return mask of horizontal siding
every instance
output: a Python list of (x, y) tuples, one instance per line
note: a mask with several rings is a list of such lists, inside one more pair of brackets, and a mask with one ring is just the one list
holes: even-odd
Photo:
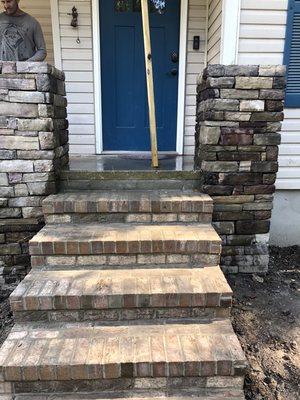
[(300, 109), (285, 109), (285, 119), (282, 128), (282, 143), (279, 148), (279, 165), (280, 165), (276, 187), (279, 189), (300, 189)]
[(47, 61), (52, 65), (54, 61), (53, 50), (53, 41), (52, 28), (51, 13), (50, 0), (22, 0), (20, 5), (23, 10), (31, 15), (37, 19), (41, 25), (44, 35), (46, 43), (47, 53)]
[[(185, 121), (184, 144), (184, 155), (193, 155), (195, 150), (195, 129), (196, 107), (196, 84), (198, 75), (201, 73), (204, 67), (205, 57), (206, 31), (206, 23), (207, 9), (206, 0), (189, 0), (188, 19), (188, 35), (187, 58), (186, 90), (185, 105)], [(200, 44), (200, 51), (193, 50), (193, 36), (200, 36), (201, 43)]]
[[(75, 29), (70, 26), (71, 17), (68, 15), (74, 5), (74, 1), (66, 0), (59, 0), (59, 16), (61, 41), (62, 63), (63, 68), (66, 74), (66, 86), (68, 101), (68, 108), (70, 153), (75, 154), (95, 154), (95, 122), (94, 99), (93, 50), (91, 14), (91, 4), (90, 0), (84, 0), (76, 1), (76, 6), (79, 13), (79, 28)], [(80, 39), (80, 43), (75, 42), (79, 34)]]
[[(241, 19), (239, 43), (239, 51), (238, 60), (239, 64), (282, 64), (285, 40), (288, 0), (265, 0), (261, 1), (253, 0), (241, 0)], [(285, 109), (285, 118), (282, 128), (282, 144), (280, 145), (279, 166), (280, 164), (276, 186), (279, 189), (300, 189), (300, 109)]]
[(218, 64), (220, 61), (221, 39), (222, 21), (222, 10), (223, 0), (208, 0), (208, 27), (207, 50), (207, 64)]
[(288, 0), (265, 0), (261, 1), (251, 0), (242, 0), (241, 5), (241, 18), (240, 27), (239, 50), (238, 60), (239, 64), (282, 64), (284, 47), (287, 14)]

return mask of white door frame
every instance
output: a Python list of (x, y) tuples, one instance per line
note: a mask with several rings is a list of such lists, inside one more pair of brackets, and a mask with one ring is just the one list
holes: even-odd
[[(189, 0), (180, 0), (181, 2), (180, 22), (179, 61), (178, 90), (177, 124), (177, 129), (176, 150), (177, 154), (183, 155), (185, 115), (185, 97), (186, 75), (187, 49), (188, 10), (188, 6)], [(95, 116), (96, 154), (101, 154), (103, 150), (102, 111), (101, 80), (101, 51), (100, 47), (101, 43), (100, 30), (100, 6), (99, 2), (103, 0), (92, 0), (92, 25), (94, 65), (94, 94)]]

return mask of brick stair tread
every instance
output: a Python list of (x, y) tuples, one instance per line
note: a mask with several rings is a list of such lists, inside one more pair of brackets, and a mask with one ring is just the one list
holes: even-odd
[(221, 249), (221, 239), (210, 224), (186, 224), (164, 225), (140, 224), (128, 224), (116, 223), (114, 224), (72, 224), (46, 225), (30, 242), (30, 253), (33, 255), (74, 255), (83, 254), (87, 255), (92, 254), (126, 254), (155, 253), (188, 253), (192, 254), (199, 253), (219, 254)]
[(197, 269), (149, 269), (99, 270), (91, 269), (71, 270), (39, 269), (31, 271), (15, 290), (10, 297), (11, 306), (14, 311), (53, 310), (103, 309), (114, 308), (161, 307), (227, 307), (231, 305), (232, 292), (219, 266)]
[(213, 203), (211, 198), (207, 195), (199, 192), (167, 190), (163, 191), (140, 191), (132, 190), (130, 191), (91, 191), (71, 192), (61, 193), (47, 197), (43, 202), (43, 210), (45, 214), (53, 214), (72, 213), (76, 212), (83, 213), (97, 213), (95, 212), (108, 213), (129, 212), (136, 213), (212, 213)]
[(176, 392), (169, 393), (169, 390), (167, 393), (151, 391), (144, 393), (121, 392), (105, 393), (98, 393), (88, 394), (84, 393), (72, 394), (62, 394), (64, 395), (56, 394), (53, 398), (53, 394), (21, 395), (16, 396), (15, 400), (89, 400), (121, 400), (125, 399), (130, 400), (190, 400), (194, 399), (197, 400), (245, 400), (244, 394), (242, 390), (227, 389), (223, 390), (218, 389), (216, 390), (198, 389), (194, 391), (185, 391), (181, 390)]
[(104, 325), (93, 323), (67, 323), (55, 324), (35, 323), (24, 325), (15, 325), (2, 347), (0, 354), (0, 361), (5, 381), (23, 382), (28, 381), (57, 381), (130, 378), (147, 377), (167, 377), (216, 376), (223, 377), (244, 375), (247, 364), (244, 354), (229, 320), (220, 320), (202, 323), (179, 323), (139, 324), (135, 323), (127, 324)]

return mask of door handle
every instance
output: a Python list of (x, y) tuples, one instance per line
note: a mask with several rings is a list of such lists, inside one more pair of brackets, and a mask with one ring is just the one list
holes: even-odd
[(177, 76), (178, 74), (178, 70), (175, 68), (171, 70), (171, 75), (173, 76)]

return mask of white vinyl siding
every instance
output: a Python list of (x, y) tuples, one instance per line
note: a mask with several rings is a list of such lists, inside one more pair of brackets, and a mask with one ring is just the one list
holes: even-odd
[[(288, 0), (265, 0), (261, 1), (253, 0), (241, 0), (241, 23), (240, 30), (238, 64), (282, 64), (283, 62), (288, 4)], [(282, 128), (282, 144), (280, 145), (279, 168), (278, 178), (276, 184), (277, 189), (300, 189), (300, 109), (285, 109), (285, 118)]]
[(207, 64), (216, 64), (220, 63), (221, 42), (222, 28), (222, 12), (223, 0), (208, 0), (208, 23), (207, 56)]
[[(95, 154), (95, 121), (94, 98), (94, 86), (92, 28), (91, 17), (91, 4), (90, 0), (82, 0), (74, 2), (73, 0), (59, 0), (58, 6), (59, 12), (60, 32), (62, 67), (66, 75), (66, 86), (68, 102), (69, 137), (70, 149), (70, 154)], [(75, 4), (79, 14), (79, 28), (74, 28), (70, 26), (71, 18), (69, 14)], [(76, 43), (79, 36), (81, 43)]]
[(51, 15), (50, 0), (23, 0), (20, 4), (21, 9), (28, 13), (38, 20), (41, 25), (44, 35), (46, 43), (47, 53), (47, 61), (51, 64), (53, 64), (54, 57), (53, 54), (53, 47), (52, 26)]
[[(185, 123), (184, 146), (184, 155), (194, 155), (195, 139), (195, 126), (196, 104), (196, 90), (197, 78), (204, 68), (205, 56), (206, 34), (206, 21), (207, 9), (206, 0), (189, 0), (188, 21), (188, 33), (187, 62), (186, 88), (185, 109)], [(196, 50), (193, 50), (193, 36), (200, 36), (200, 51)]]

